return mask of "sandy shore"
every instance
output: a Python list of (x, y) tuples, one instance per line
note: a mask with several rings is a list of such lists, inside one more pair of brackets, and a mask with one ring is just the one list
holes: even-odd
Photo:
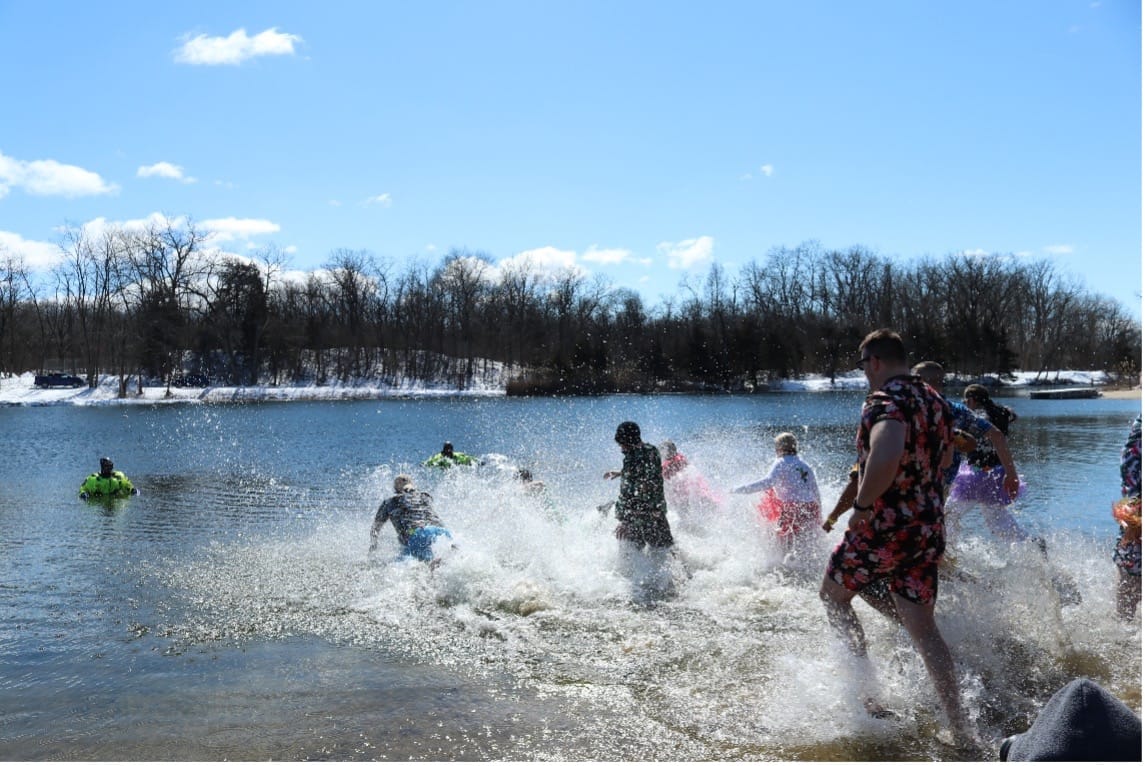
[(1103, 398), (1112, 399), (1140, 399), (1142, 395), (1142, 391), (1141, 386), (1129, 389), (1113, 389), (1103, 388), (1101, 391)]

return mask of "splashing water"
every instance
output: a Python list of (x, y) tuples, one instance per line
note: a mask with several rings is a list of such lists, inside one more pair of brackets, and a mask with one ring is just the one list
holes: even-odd
[[(678, 551), (669, 564), (676, 595), (669, 599), (644, 598), (623, 572), (610, 520), (580, 493), (529, 493), (500, 460), (482, 469), (419, 474), (456, 542), (437, 569), (401, 558), (391, 528), (383, 529), (380, 556), (366, 557), (366, 535), (373, 512), (333, 513), (305, 536), (214, 543), (207, 550), (208, 561), (165, 569), (167, 584), (202, 606), (198, 623), (179, 627), (188, 644), (222, 637), (315, 635), (339, 644), (386, 648), (414, 661), (464, 674), (506, 673), (536, 692), (578, 710), (589, 744), (570, 757), (601, 752), (611, 758), (795, 759), (963, 757), (934, 738), (943, 725), (928, 676), (904, 631), (862, 605), (857, 607), (872, 649), (869, 668), (858, 666), (829, 630), (817, 592), (827, 553), (839, 534), (825, 535), (816, 550), (786, 561), (755, 514), (751, 498), (733, 500), (695, 526), (671, 511)], [(964, 532), (940, 587), (938, 621), (957, 661), (963, 697), (984, 739), (998, 739), (1028, 724), (1041, 698), (1080, 672), (1097, 677), (1126, 699), (1139, 695), (1139, 671), (1133, 651), (1141, 643), (1114, 619), (1108, 579), (1096, 574), (1107, 553), (1091, 541), (1066, 533), (1050, 540), (1048, 560), (1031, 545), (1010, 544)], [(1071, 577), (1084, 605), (1061, 606), (1052, 583), (1055, 574)], [(388, 485), (401, 467), (382, 466), (363, 480), (358, 496)], [(880, 721), (867, 715), (862, 702), (874, 690), (896, 717)]]

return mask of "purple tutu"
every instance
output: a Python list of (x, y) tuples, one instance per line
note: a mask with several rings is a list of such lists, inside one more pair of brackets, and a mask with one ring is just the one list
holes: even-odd
[[(988, 470), (979, 470), (963, 462), (953, 482), (949, 495), (949, 500), (954, 501), (1007, 505), (1013, 502), (1003, 486), (1005, 471), (1001, 465)], [(1019, 477), (1019, 491), (1016, 499), (1020, 499), (1025, 494), (1026, 482)]]

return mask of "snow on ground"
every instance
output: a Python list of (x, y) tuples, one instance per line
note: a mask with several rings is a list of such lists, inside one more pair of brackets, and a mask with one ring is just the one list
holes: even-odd
[(12, 377), (0, 377), (0, 405), (40, 405), (63, 404), (86, 405), (129, 404), (150, 404), (184, 402), (220, 403), (227, 402), (354, 400), (409, 397), (482, 396), (504, 396), (504, 388), (473, 388), (462, 390), (444, 385), (428, 385), (414, 380), (395, 385), (381, 384), (377, 381), (365, 381), (355, 384), (268, 386), (210, 386), (203, 388), (185, 388), (171, 387), (169, 396), (166, 386), (144, 386), (142, 395), (137, 395), (138, 388), (134, 377), (128, 379), (128, 397), (123, 399), (118, 398), (118, 376), (102, 375), (96, 388), (37, 388), (34, 383), (35, 373), (25, 373)]
[[(64, 388), (42, 389), (35, 386), (33, 372), (11, 377), (0, 377), (0, 405), (42, 405), (63, 404), (86, 405), (129, 404), (153, 404), (169, 402), (202, 402), (206, 403), (271, 401), (362, 400), (409, 397), (481, 396), (504, 396), (504, 389), (499, 387), (460, 389), (443, 384), (437, 385), (409, 380), (398, 385), (387, 385), (374, 381), (364, 381), (354, 384), (307, 385), (234, 387), (230, 386), (211, 386), (204, 388), (170, 388), (145, 386), (139, 397), (134, 379), (129, 379), (127, 399), (118, 399), (118, 377), (110, 375), (101, 376), (97, 388)], [(844, 390), (865, 390), (868, 384), (860, 371), (850, 371), (831, 380), (820, 375), (771, 383), (766, 390), (781, 392)], [(1006, 388), (1023, 388), (1038, 379), (1042, 382), (1048, 379), (1053, 387), (1082, 386), (1100, 386), (1109, 382), (1108, 375), (1099, 371), (1059, 371), (1048, 375), (1020, 372), (1006, 382)]]

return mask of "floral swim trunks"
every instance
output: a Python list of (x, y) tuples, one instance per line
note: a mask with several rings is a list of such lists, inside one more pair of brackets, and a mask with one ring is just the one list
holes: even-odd
[(938, 567), (945, 545), (942, 527), (917, 523), (890, 529), (877, 529), (875, 524), (867, 524), (856, 531), (846, 530), (843, 540), (832, 553), (828, 563), (827, 576), (848, 590), (856, 592), (879, 580), (887, 579), (890, 591), (912, 602), (924, 605), (933, 604), (937, 595)]
[(1141, 577), (1142, 569), (1142, 540), (1128, 541), (1119, 540), (1114, 547), (1113, 559), (1116, 565), (1128, 575)]

